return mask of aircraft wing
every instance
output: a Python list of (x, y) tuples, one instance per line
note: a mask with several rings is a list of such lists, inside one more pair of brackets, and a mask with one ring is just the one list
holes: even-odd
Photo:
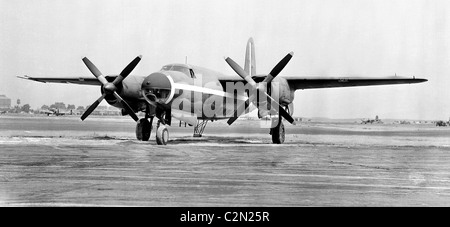
[[(97, 78), (93, 77), (42, 77), (31, 77), (24, 75), (26, 76), (18, 76), (18, 78), (30, 80), (45, 83), (63, 83), (72, 84), (91, 85), (96, 85), (100, 86), (101, 84)], [(111, 79), (107, 78), (108, 82)]]
[[(373, 77), (306, 77), (284, 76), (280, 76), (288, 81), (290, 87), (296, 90), (301, 89), (333, 88), (340, 87), (367, 86), (383, 85), (402, 84), (409, 84), (426, 82), (428, 80), (426, 79), (412, 77), (412, 78), (394, 76), (388, 77), (379, 77), (381, 78)], [(229, 76), (224, 76), (218, 79), (224, 88), (227, 82), (236, 82), (241, 81), (245, 83), (243, 79), (235, 77)], [(264, 78), (264, 76), (258, 76), (252, 78), (257, 82), (261, 82)]]
[[(416, 78), (396, 77), (398, 76), (378, 78), (371, 77), (303, 77), (283, 76), (288, 82), (291, 88), (296, 90), (301, 89), (333, 88), (338, 87), (367, 86), (400, 84), (409, 84), (426, 82), (428, 79)], [(46, 83), (62, 83), (88, 85), (96, 85), (100, 86), (101, 84), (96, 78), (90, 77), (40, 77), (18, 76), (18, 78), (26, 79)], [(228, 77), (219, 78), (220, 83), (225, 87), (226, 82), (235, 82), (240, 81), (245, 82), (242, 78), (234, 77)], [(106, 76), (107, 81), (113, 81), (116, 76)], [(263, 77), (259, 78), (253, 78), (258, 82), (262, 81)]]
[(365, 86), (383, 85), (402, 84), (409, 84), (426, 82), (427, 79), (418, 78), (412, 77), (413, 78), (399, 77), (396, 76), (392, 77), (374, 78), (364, 77), (342, 77), (324, 78), (316, 77), (318, 78), (311, 77), (309, 78), (305, 77), (301, 78), (297, 77), (284, 77), (288, 82), (291, 88), (296, 90), (301, 89), (306, 89), (329, 88), (342, 87)]

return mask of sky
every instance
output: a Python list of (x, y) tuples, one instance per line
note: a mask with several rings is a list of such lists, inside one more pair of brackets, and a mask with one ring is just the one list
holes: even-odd
[(0, 0), (0, 94), (4, 94), (13, 100), (20, 99), (22, 104), (28, 103), (34, 108), (62, 101), (66, 103), (85, 106), (90, 104), (100, 96), (100, 88), (93, 86), (37, 83), (16, 78), (21, 75), (49, 77), (88, 77), (92, 75), (81, 60), (85, 55), (105, 74), (117, 74), (138, 55), (143, 55), (143, 59), (131, 74), (147, 75), (160, 69), (164, 64), (183, 63), (187, 55), (189, 64), (201, 66), (230, 75), (235, 74), (222, 57), (229, 56), (243, 65), (247, 39), (253, 36), (255, 43), (257, 73), (266, 74), (290, 51), (294, 51), (295, 55), (280, 75), (307, 77), (332, 77), (343, 76), (380, 77), (396, 75), (401, 76), (427, 78), (429, 82), (412, 85), (396, 85), (350, 88), (333, 88), (296, 91), (294, 103), (294, 116), (338, 118), (373, 118), (377, 115), (381, 118), (447, 120), (450, 116), (450, 103), (447, 99), (450, 92), (450, 2), (445, 0), (218, 0), (63, 0)]

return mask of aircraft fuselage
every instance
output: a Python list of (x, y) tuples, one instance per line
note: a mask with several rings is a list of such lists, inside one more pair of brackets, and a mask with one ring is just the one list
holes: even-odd
[[(226, 119), (233, 115), (238, 102), (244, 102), (248, 97), (249, 88), (243, 82), (238, 80), (234, 81), (232, 75), (229, 82), (223, 83), (218, 79), (227, 77), (218, 72), (201, 67), (194, 66), (183, 64), (171, 64), (162, 67), (162, 69), (147, 76), (130, 76), (123, 80), (122, 85), (119, 89), (119, 93), (129, 104), (135, 111), (145, 111), (147, 103), (145, 95), (153, 101), (165, 104), (171, 106), (172, 114), (176, 117), (189, 123), (198, 119), (206, 119), (211, 120)], [(281, 104), (286, 106), (292, 103), (294, 96), (294, 90), (290, 88), (288, 83), (283, 77), (277, 77), (272, 82), (270, 88), (271, 96)], [(120, 102), (117, 102), (114, 96), (108, 97), (107, 95), (106, 99), (109, 104), (119, 108), (123, 108)], [(263, 76), (255, 76), (256, 79)]]

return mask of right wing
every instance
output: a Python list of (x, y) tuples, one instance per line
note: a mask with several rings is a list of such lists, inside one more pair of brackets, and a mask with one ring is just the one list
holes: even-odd
[(301, 90), (306, 89), (328, 88), (343, 87), (366, 86), (382, 85), (405, 84), (410, 84), (426, 82), (427, 79), (418, 78), (412, 77), (414, 78), (399, 77), (395, 76), (393, 77), (372, 78), (364, 77), (327, 77), (329, 78), (323, 77), (310, 78), (302, 77), (304, 78), (296, 77), (284, 77), (288, 82), (291, 88), (296, 90), (301, 89)]

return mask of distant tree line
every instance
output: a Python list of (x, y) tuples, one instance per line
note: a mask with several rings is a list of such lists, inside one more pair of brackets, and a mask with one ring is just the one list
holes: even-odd
[[(10, 109), (0, 111), (1, 114), (8, 113), (33, 113), (38, 114), (44, 112), (49, 112), (55, 111), (59, 112), (61, 111), (66, 113), (67, 114), (79, 114), (85, 112), (85, 110), (89, 108), (90, 105), (84, 106), (80, 106), (76, 107), (76, 105), (72, 104), (67, 104), (67, 105), (63, 102), (55, 102), (54, 104), (48, 105), (43, 105), (39, 108), (37, 108), (33, 110), (29, 104), (25, 104), (21, 106), (19, 100), (17, 104), (17, 105), (13, 107), (10, 107)], [(106, 108), (98, 108), (106, 112), (101, 113), (101, 115), (117, 115), (117, 111), (115, 110), (111, 111)]]
[(23, 112), (27, 113), (32, 112), (31, 108), (29, 104), (26, 104), (22, 106), (16, 106), (12, 107), (8, 110), (6, 110), (6, 112), (13, 113), (19, 113)]
[(67, 106), (62, 102), (56, 102), (56, 103), (49, 105), (51, 106), (45, 105), (44, 104), (41, 108), (42, 110), (57, 109), (64, 109), (71, 110), (84, 111), (85, 109), (85, 107), (81, 106), (76, 107), (76, 106), (72, 104), (68, 104)]

